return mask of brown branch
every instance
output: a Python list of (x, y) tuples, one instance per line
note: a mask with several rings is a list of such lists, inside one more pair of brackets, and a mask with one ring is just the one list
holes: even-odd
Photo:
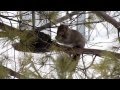
[(4, 66), (0, 65), (0, 67), (10, 74), (10, 75), (15, 77), (19, 79), (25, 79), (27, 78), (23, 75), (19, 74), (19, 73), (12, 70)]
[(53, 44), (58, 47), (60, 48), (56, 50), (59, 51), (63, 51), (70, 54), (81, 54), (79, 53), (87, 54), (91, 54), (101, 57), (105, 55), (104, 53), (110, 53), (114, 55), (116, 56), (114, 57), (118, 57), (116, 58), (120, 59), (120, 53), (113, 52), (105, 50), (91, 49), (83, 48), (85, 49), (71, 48), (66, 46), (60, 45), (56, 43)]

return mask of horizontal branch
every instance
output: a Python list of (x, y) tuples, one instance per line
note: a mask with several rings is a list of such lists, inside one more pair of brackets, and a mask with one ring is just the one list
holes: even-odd
[[(93, 54), (100, 57), (106, 55), (103, 53), (110, 53), (114, 55), (116, 55), (114, 56), (120, 59), (120, 53), (113, 52), (104, 50), (92, 49), (81, 49), (85, 55), (86, 54)], [(79, 50), (80, 50), (80, 49), (79, 49)]]
[[(63, 46), (63, 45), (59, 45), (60, 44), (54, 43), (55, 46), (59, 47), (59, 49), (57, 49), (57, 51), (63, 51), (70, 54), (80, 54), (83, 53), (83, 54), (92, 54), (101, 57), (105, 55), (104, 53), (110, 53), (116, 56), (115, 57), (117, 57), (118, 59), (120, 59), (120, 53), (112, 52), (111, 51), (107, 51), (107, 50), (98, 50), (98, 49), (87, 49), (87, 48), (81, 49), (81, 48), (78, 49), (78, 48), (70, 48), (71, 47)], [(56, 50), (56, 49), (55, 50)]]
[[(73, 48), (61, 45), (58, 44), (54, 42), (53, 43), (52, 41), (51, 46), (48, 50), (49, 51), (61, 51), (65, 52), (69, 54), (82, 54), (80, 53), (87, 54), (91, 54), (101, 57), (105, 55), (104, 53), (110, 53), (114, 55), (118, 58), (120, 59), (120, 53), (117, 53), (105, 50), (92, 49), (88, 49), (86, 48), (82, 49), (78, 48), (80, 49), (76, 48)], [(37, 52), (35, 51), (31, 50), (33, 49), (25, 48), (25, 46), (23, 46), (23, 45), (19, 43), (16, 43), (12, 45), (16, 50), (25, 52), (29, 52), (36, 53)], [(39, 51), (38, 50), (37, 53), (43, 53), (45, 52)]]

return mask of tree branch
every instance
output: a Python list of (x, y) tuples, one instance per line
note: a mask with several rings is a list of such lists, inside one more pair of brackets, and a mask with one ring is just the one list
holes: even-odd
[(114, 56), (120, 59), (120, 53), (113, 52), (104, 50), (92, 49), (83, 48), (85, 49), (78, 48), (80, 49), (76, 48), (71, 48), (66, 46), (60, 45), (56, 43), (53, 44), (59, 48), (55, 51), (63, 51), (70, 54), (81, 54), (79, 53), (88, 54), (93, 54), (100, 57), (106, 55), (103, 53), (110, 53), (114, 55), (116, 55)]
[[(120, 59), (120, 53), (113, 52), (104, 50), (93, 49), (89, 49), (85, 48), (83, 49), (73, 48), (61, 45), (58, 44), (54, 42), (53, 43), (52, 41), (51, 46), (48, 51), (61, 51), (65, 52), (69, 54), (81, 54), (79, 53), (87, 54), (91, 54), (101, 57), (106, 55), (103, 53), (110, 53), (114, 55), (116, 55), (114, 56)], [(29, 52), (36, 53), (35, 51), (25, 48), (24, 47), (23, 45), (19, 43), (12, 44), (13, 48), (14, 46), (16, 50), (20, 51)], [(37, 53), (41, 53), (43, 53), (41, 51), (37, 51)]]

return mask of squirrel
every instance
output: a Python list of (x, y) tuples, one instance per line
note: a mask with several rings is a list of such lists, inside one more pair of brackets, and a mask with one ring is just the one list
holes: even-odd
[[(81, 33), (75, 30), (71, 29), (66, 25), (61, 24), (58, 28), (57, 32), (57, 36), (54, 38), (60, 43), (64, 43), (62, 44), (70, 45), (74, 48), (84, 48), (86, 40), (85, 39)], [(73, 55), (73, 59), (75, 59), (79, 56), (80, 58), (80, 54), (76, 54), (78, 55)]]

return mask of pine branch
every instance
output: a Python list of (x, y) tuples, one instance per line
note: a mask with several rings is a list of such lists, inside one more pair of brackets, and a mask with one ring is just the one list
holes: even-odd
[(4, 66), (0, 65), (0, 67), (9, 73), (10, 75), (15, 77), (19, 79), (25, 79), (27, 78), (23, 75), (19, 74), (19, 73), (12, 70)]

